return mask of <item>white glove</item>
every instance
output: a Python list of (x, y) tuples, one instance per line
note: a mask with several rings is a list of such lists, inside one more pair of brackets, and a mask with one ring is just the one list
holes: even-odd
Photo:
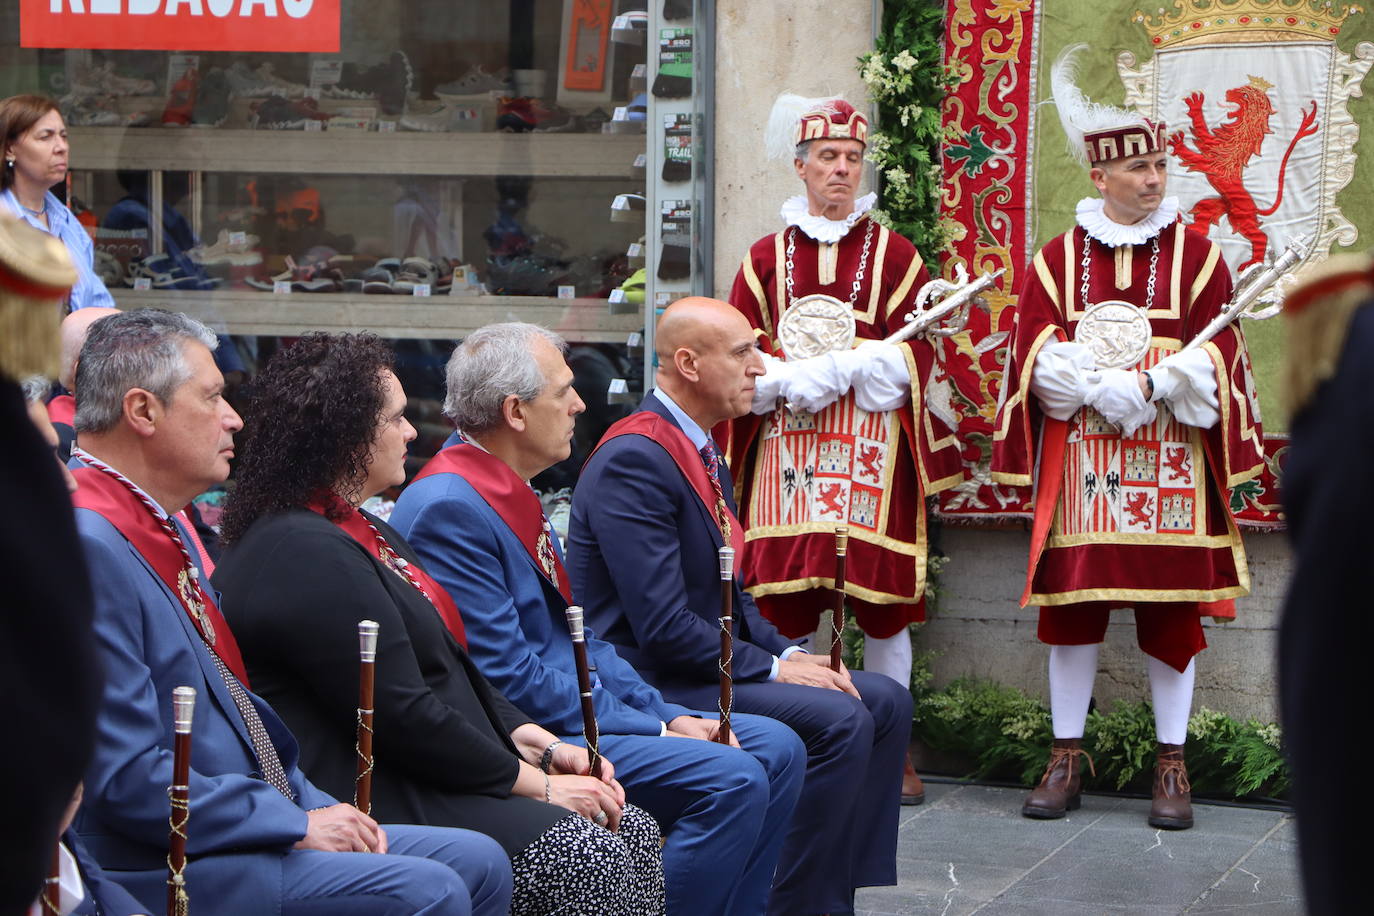
[(765, 374), (755, 379), (755, 388), (751, 408), (752, 413), (759, 415), (767, 415), (775, 409), (778, 397), (786, 397), (785, 387), (792, 374), (792, 364), (765, 352), (761, 354), (765, 368)]
[(1121, 428), (1123, 437), (1128, 437), (1139, 428), (1155, 419), (1157, 411), (1154, 404), (1146, 402), (1140, 388), (1137, 371), (1133, 370), (1107, 369), (1090, 374), (1090, 381), (1095, 381), (1088, 391), (1087, 404), (1099, 411), (1109, 422)]
[(784, 394), (789, 408), (795, 411), (815, 413), (830, 405), (849, 390), (852, 375), (856, 368), (853, 363), (847, 360), (842, 365), (836, 361), (837, 353), (829, 352), (814, 357), (790, 362), (790, 378), (785, 387)]
[(1088, 378), (1095, 372), (1095, 361), (1091, 351), (1086, 345), (1065, 341), (1054, 341), (1044, 345), (1037, 355), (1032, 371), (1030, 387), (1045, 414), (1056, 420), (1067, 420), (1087, 402), (1087, 395), (1091, 385)]
[(1182, 423), (1204, 429), (1212, 427), (1219, 421), (1218, 385), (1214, 363), (1203, 347), (1171, 354), (1148, 371), (1154, 384), (1154, 401), (1166, 400), (1176, 418)]

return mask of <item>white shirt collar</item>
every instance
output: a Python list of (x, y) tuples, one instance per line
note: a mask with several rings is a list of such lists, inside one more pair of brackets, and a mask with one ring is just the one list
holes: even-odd
[(662, 389), (655, 388), (650, 391), (660, 402), (664, 404), (697, 450), (701, 450), (709, 439), (707, 433)]
[(809, 237), (821, 243), (832, 244), (839, 241), (857, 221), (876, 205), (877, 194), (871, 192), (856, 199), (853, 212), (842, 220), (833, 220), (809, 212), (808, 198), (804, 195), (799, 195), (789, 198), (782, 206), (780, 213), (787, 226), (796, 226)]
[(1105, 214), (1103, 198), (1090, 196), (1079, 201), (1076, 208), (1076, 220), (1089, 236), (1106, 246), (1115, 248), (1125, 245), (1138, 245), (1149, 241), (1177, 219), (1179, 206), (1177, 197), (1167, 197), (1162, 200), (1158, 208), (1145, 218), (1135, 224), (1123, 225), (1112, 220)]

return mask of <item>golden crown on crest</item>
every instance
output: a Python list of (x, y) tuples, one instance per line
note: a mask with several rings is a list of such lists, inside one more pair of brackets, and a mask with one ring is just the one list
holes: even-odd
[(1365, 8), (1357, 4), (1336, 3), (1331, 0), (1191, 0), (1172, 0), (1171, 8), (1160, 7), (1154, 15), (1137, 10), (1131, 20), (1142, 25), (1156, 49), (1195, 44), (1324, 40), (1333, 42), (1349, 16), (1365, 12)]

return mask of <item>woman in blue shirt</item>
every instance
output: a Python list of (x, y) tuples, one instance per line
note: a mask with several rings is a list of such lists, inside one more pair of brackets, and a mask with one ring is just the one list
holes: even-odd
[(70, 294), (70, 311), (92, 306), (116, 308), (116, 303), (93, 268), (94, 249), (91, 237), (71, 211), (48, 189), (65, 180), (68, 168), (67, 130), (55, 101), (35, 95), (18, 95), (0, 101), (0, 136), (3, 140), (4, 164), (0, 172), (0, 205), (31, 225), (56, 237), (64, 243), (78, 272), (78, 279)]

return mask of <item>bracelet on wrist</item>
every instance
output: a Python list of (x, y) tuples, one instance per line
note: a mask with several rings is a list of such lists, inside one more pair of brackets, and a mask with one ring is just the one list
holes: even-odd
[(551, 782), (547, 772), (544, 775), (544, 787), (545, 803), (551, 803)]
[(558, 747), (564, 743), (560, 739), (556, 739), (544, 749), (539, 762), (540, 769), (546, 774), (550, 773), (554, 751)]

